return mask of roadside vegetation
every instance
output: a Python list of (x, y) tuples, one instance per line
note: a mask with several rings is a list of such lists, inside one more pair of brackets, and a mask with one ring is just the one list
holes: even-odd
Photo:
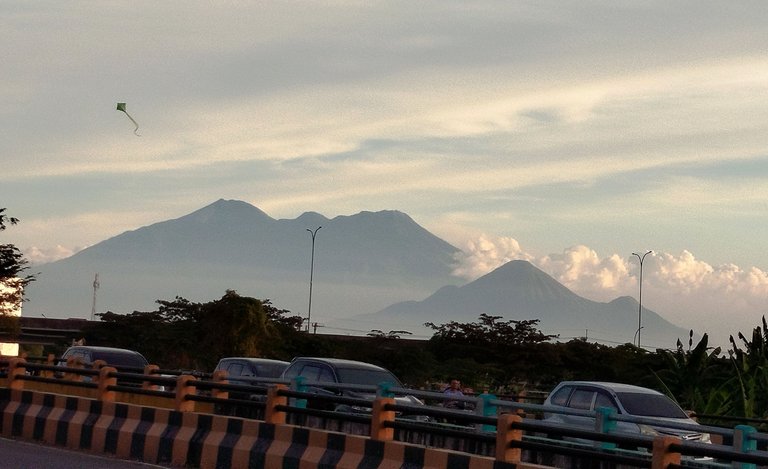
[(505, 321), (500, 317), (483, 314), (475, 321), (466, 323), (426, 324), (435, 331), (428, 341), (408, 339), (408, 331), (373, 331), (365, 337), (308, 334), (302, 330), (303, 319), (262, 300), (241, 296), (228, 290), (222, 298), (206, 303), (194, 303), (182, 298), (159, 302), (156, 311), (121, 314), (109, 312), (100, 315), (101, 319), (83, 332), (87, 344), (100, 344), (139, 350), (152, 362), (164, 367), (211, 371), (220, 357), (229, 356), (254, 356), (285, 360), (301, 355), (345, 358), (369, 362), (388, 368), (411, 387), (433, 389), (456, 378), (477, 393), (490, 392), (502, 396), (547, 392), (561, 380), (591, 380), (624, 382), (657, 389), (669, 395), (683, 407), (704, 416), (768, 418), (768, 327), (765, 321), (748, 336), (739, 333), (726, 352), (709, 346), (706, 334), (694, 345), (692, 330), (685, 343), (680, 340), (671, 349), (652, 352), (627, 344), (611, 347), (578, 339), (563, 342), (538, 330), (538, 320)]

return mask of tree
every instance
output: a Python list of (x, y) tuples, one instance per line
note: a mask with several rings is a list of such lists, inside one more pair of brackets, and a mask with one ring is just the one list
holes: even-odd
[[(438, 326), (433, 323), (424, 324), (436, 331), (429, 341), (429, 348), (435, 357), (439, 357), (442, 363), (453, 363), (453, 370), (444, 375), (461, 376), (464, 381), (470, 382), (471, 376), (477, 376), (479, 371), (484, 376), (488, 375), (489, 379), (483, 378), (483, 385), (505, 386), (511, 382), (525, 380), (529, 371), (527, 361), (520, 357), (530, 354), (535, 345), (554, 339), (556, 335), (544, 335), (537, 327), (539, 320), (516, 320), (500, 321), (501, 316), (492, 316), (482, 313), (477, 322), (461, 323), (454, 321)], [(509, 363), (520, 363), (521, 366), (504, 366)], [(495, 379), (490, 379), (491, 374), (495, 375)]]
[(391, 330), (386, 333), (381, 330), (377, 329), (372, 329), (369, 333), (365, 334), (369, 337), (384, 339), (400, 339), (404, 335), (412, 335), (412, 333), (408, 331), (402, 330)]
[(737, 335), (745, 347), (745, 351), (738, 347), (733, 337), (729, 337), (733, 349), (729, 350), (730, 358), (733, 364), (736, 375), (734, 379), (735, 383), (731, 383), (731, 389), (738, 389), (740, 398), (735, 401), (733, 413), (744, 417), (765, 418), (768, 413), (768, 325), (763, 315), (761, 327), (753, 328), (752, 340), (748, 340), (740, 331)]
[(228, 356), (255, 356), (283, 359), (290, 355), (291, 346), (295, 341), (294, 335), (301, 334), (295, 329), (301, 325), (302, 317), (288, 316), (289, 312), (272, 306), (269, 300), (242, 297), (232, 290), (228, 290), (221, 299), (205, 303), (197, 303), (178, 296), (173, 300), (158, 300), (159, 307), (156, 311), (121, 314), (110, 312), (99, 314), (101, 321), (90, 326), (86, 334), (87, 343), (100, 344), (139, 350), (152, 362), (164, 367), (189, 368), (206, 371), (211, 371), (220, 358)]
[(547, 341), (559, 337), (555, 335), (545, 335), (537, 327), (539, 320), (517, 320), (499, 321), (502, 316), (493, 316), (483, 313), (479, 317), (479, 322), (461, 323), (454, 321), (438, 326), (430, 322), (424, 324), (436, 331), (432, 338), (439, 340), (450, 340), (466, 344), (486, 346), (503, 346), (525, 344), (533, 344)]
[[(24, 297), (24, 288), (35, 279), (33, 275), (22, 275), (28, 269), (28, 262), (18, 248), (12, 244), (0, 244), (0, 330), (14, 338), (20, 333), (20, 327), (14, 313), (20, 310)], [(8, 226), (17, 224), (19, 220), (5, 214), (5, 208), (0, 208), (0, 231), (4, 231)]]
[(708, 335), (704, 334), (698, 344), (692, 348), (693, 342), (693, 329), (689, 333), (688, 350), (684, 349), (682, 342), (678, 338), (676, 351), (658, 350), (663, 362), (664, 368), (654, 373), (666, 393), (683, 407), (704, 414), (716, 414), (725, 412), (723, 394), (716, 383), (722, 383), (725, 379), (723, 375), (723, 364), (719, 357), (721, 347), (708, 347)]

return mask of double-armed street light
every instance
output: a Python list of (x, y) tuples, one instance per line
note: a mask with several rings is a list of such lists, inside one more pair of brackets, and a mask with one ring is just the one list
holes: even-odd
[(306, 331), (309, 332), (311, 325), (311, 316), (312, 294), (313, 277), (314, 261), (315, 239), (318, 230), (322, 228), (322, 226), (318, 226), (315, 230), (306, 229), (311, 235), (312, 244), (311, 247), (311, 266), (310, 271), (309, 294), (309, 299), (307, 321)]
[(653, 252), (650, 250), (645, 253), (642, 256), (638, 254), (633, 252), (632, 255), (636, 256), (639, 260), (640, 267), (639, 284), (639, 299), (638, 322), (638, 327), (636, 332), (637, 342), (637, 347), (640, 348), (640, 335), (642, 327), (642, 294), (643, 272), (643, 262), (646, 256)]

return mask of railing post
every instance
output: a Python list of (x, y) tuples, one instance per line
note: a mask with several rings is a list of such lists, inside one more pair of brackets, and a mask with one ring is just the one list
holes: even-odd
[[(223, 384), (225, 385), (229, 383), (228, 379), (228, 372), (225, 370), (218, 370), (213, 372), (212, 377), (212, 381), (218, 384)], [(229, 399), (229, 392), (216, 387), (211, 390), (212, 397), (222, 399)]]
[(382, 397), (393, 398), (395, 393), (390, 389), (394, 386), (389, 382), (382, 382), (377, 385), (376, 397)]
[[(47, 365), (54, 366), (58, 364), (56, 359), (56, 355), (52, 353), (49, 353), (47, 357), (46, 363)], [(40, 374), (43, 377), (50, 378), (54, 377), (54, 371), (50, 370), (42, 370)]]
[(371, 438), (375, 440), (384, 441), (388, 441), (394, 439), (394, 429), (391, 425), (395, 419), (395, 410), (386, 410), (386, 405), (394, 405), (395, 401), (394, 397), (378, 397), (373, 401), (371, 421)]
[(522, 454), (522, 449), (518, 447), (511, 447), (510, 443), (514, 441), (521, 441), (523, 436), (523, 431), (520, 429), (513, 428), (513, 424), (522, 422), (522, 417), (518, 415), (510, 413), (506, 413), (498, 416), (497, 423), (496, 448), (496, 461), (518, 464), (521, 462)]
[[(492, 404), (491, 401), (497, 398), (494, 394), (483, 393), (478, 396), (475, 412), (476, 415), (484, 417), (492, 417), (497, 415), (497, 409), (496, 405)], [(485, 424), (476, 424), (475, 426), (477, 431), (494, 432), (496, 429), (495, 425)]]
[[(69, 357), (66, 361), (66, 367), (71, 368), (85, 368), (82, 362), (79, 358), (73, 357)], [(64, 374), (64, 380), (75, 381), (82, 381), (83, 376), (79, 373), (72, 372), (68, 372)]]
[(19, 377), (26, 375), (26, 360), (22, 358), (9, 358), (8, 378), (9, 388), (16, 390), (24, 390), (24, 380)]
[[(306, 378), (303, 376), (296, 376), (291, 382), (291, 390), (299, 392), (307, 392), (307, 385), (305, 384)], [(294, 407), (303, 409), (307, 407), (307, 400), (302, 398), (295, 400)]]
[(196, 395), (196, 384), (195, 386), (196, 377), (189, 375), (181, 375), (177, 378), (175, 402), (175, 410), (182, 412), (193, 412), (195, 409), (195, 401), (186, 399), (186, 396), (191, 395)]
[[(753, 436), (757, 431), (754, 427), (746, 425), (737, 425), (734, 429), (733, 444), (736, 451), (743, 453), (747, 453), (757, 449), (757, 441)], [(733, 467), (741, 469), (754, 469), (758, 466), (752, 463), (747, 463), (733, 462)]]
[(99, 375), (97, 376), (98, 392), (98, 400), (114, 402), (116, 399), (116, 391), (108, 389), (108, 386), (115, 386), (117, 383), (117, 377), (110, 377), (109, 374), (117, 371), (116, 368), (108, 366), (101, 366), (99, 369)]
[[(144, 366), (143, 373), (146, 376), (152, 376), (156, 370), (159, 370), (159, 365), (149, 364)], [(142, 389), (153, 390), (157, 390), (160, 386), (150, 381), (146, 380), (142, 382)]]
[(267, 399), (265, 409), (265, 422), (272, 424), (286, 424), (286, 412), (277, 409), (277, 406), (288, 406), (288, 397), (279, 393), (279, 391), (288, 389), (288, 385), (277, 383), (279, 384), (269, 385), (267, 392)]
[[(518, 394), (515, 400), (516, 402), (521, 403), (525, 403), (525, 402), (527, 395), (526, 391), (522, 389)], [(520, 409), (517, 409), (516, 413), (522, 417), (525, 417), (526, 413), (525, 412), (522, 408), (518, 408)]]
[(679, 466), (681, 462), (681, 455), (679, 452), (670, 450), (672, 445), (680, 445), (681, 441), (680, 438), (671, 436), (659, 436), (654, 439), (652, 452), (652, 469), (666, 469), (673, 465), (675, 466)]
[[(616, 410), (609, 407), (600, 407), (596, 409), (596, 414), (595, 431), (605, 434), (613, 432), (616, 427), (616, 421), (614, 417)], [(613, 449), (617, 447), (616, 443), (606, 442), (599, 442), (599, 446), (604, 449)]]

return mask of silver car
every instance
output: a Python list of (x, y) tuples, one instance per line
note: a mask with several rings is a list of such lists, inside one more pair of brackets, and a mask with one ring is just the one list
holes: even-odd
[[(710, 434), (689, 429), (673, 428), (679, 426), (699, 426), (680, 406), (667, 396), (655, 390), (627, 384), (604, 382), (578, 381), (566, 381), (558, 384), (545, 400), (544, 406), (552, 406), (583, 411), (595, 411), (601, 407), (613, 409), (619, 416), (624, 415), (654, 420), (649, 423), (638, 423), (617, 420), (615, 431), (649, 435), (673, 435), (689, 441), (710, 442)], [(544, 415), (547, 421), (560, 423), (570, 426), (577, 426), (592, 430), (596, 429), (596, 418), (579, 413), (579, 415), (566, 413), (552, 412)], [(664, 426), (668, 421), (673, 427)]]

